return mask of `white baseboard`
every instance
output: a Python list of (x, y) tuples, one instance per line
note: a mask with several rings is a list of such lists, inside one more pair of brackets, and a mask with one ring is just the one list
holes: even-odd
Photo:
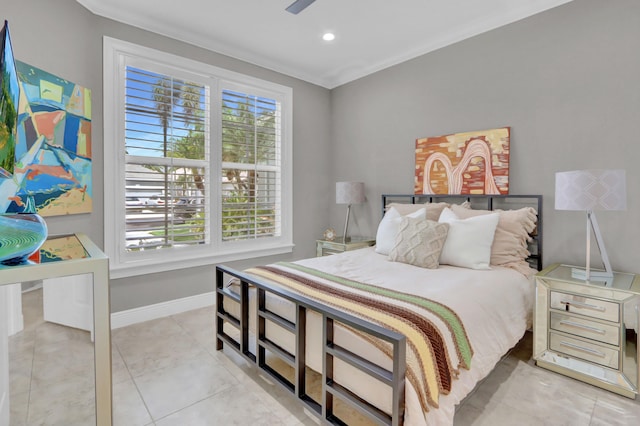
[(111, 315), (111, 328), (115, 329), (146, 321), (160, 318), (192, 310), (214, 305), (215, 301), (215, 292), (209, 292), (201, 294), (151, 305), (113, 313)]

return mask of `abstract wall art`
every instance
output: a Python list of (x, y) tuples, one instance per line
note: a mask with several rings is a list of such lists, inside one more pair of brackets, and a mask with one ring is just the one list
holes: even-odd
[(15, 159), (16, 132), (19, 95), (19, 84), (7, 21), (5, 21), (3, 27), (0, 31), (0, 178), (10, 178), (13, 174)]
[(416, 140), (415, 162), (415, 179), (414, 194), (508, 194), (509, 188), (509, 169), (510, 127), (495, 129), (452, 134), (443, 136), (422, 138)]
[(30, 65), (16, 61), (17, 70), (21, 85), (15, 153), (15, 165), (13, 178), (0, 180), (0, 212), (21, 212), (28, 197), (33, 197), (37, 212), (42, 216), (52, 216), (92, 212), (92, 149), (91, 126), (91, 90)]

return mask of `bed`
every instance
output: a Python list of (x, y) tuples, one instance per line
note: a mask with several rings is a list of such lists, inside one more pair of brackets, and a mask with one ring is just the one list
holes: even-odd
[[(456, 406), (520, 339), (531, 324), (534, 295), (533, 274), (542, 268), (542, 198), (536, 195), (478, 196), (382, 195), (383, 218), (378, 228), (376, 246), (335, 255), (256, 267), (240, 272), (224, 266), (217, 267), (217, 345), (220, 350), (225, 344), (236, 350), (289, 390), (315, 414), (332, 424), (351, 424), (361, 416), (374, 424), (409, 425), (452, 424)], [(319, 376), (319, 395), (312, 392), (312, 372)], [(425, 255), (425, 241), (431, 247)], [(352, 411), (359, 416), (343, 416)]]

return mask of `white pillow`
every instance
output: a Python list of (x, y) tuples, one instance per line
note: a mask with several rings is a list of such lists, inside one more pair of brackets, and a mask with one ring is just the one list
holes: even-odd
[(499, 219), (499, 214), (495, 213), (463, 219), (459, 219), (451, 209), (445, 208), (439, 217), (439, 222), (448, 223), (449, 228), (446, 240), (440, 256), (440, 264), (447, 264), (467, 268), (485, 270), (490, 269), (491, 249), (497, 224)]
[[(399, 231), (401, 221), (403, 216), (394, 208), (388, 210), (379, 224), (376, 236), (376, 244), (375, 251), (381, 254), (388, 255), (395, 244), (396, 238)], [(426, 219), (426, 209), (422, 208), (406, 216), (412, 218)]]

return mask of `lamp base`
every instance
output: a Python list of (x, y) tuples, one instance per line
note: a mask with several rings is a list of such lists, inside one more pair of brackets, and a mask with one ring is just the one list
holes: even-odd
[[(614, 277), (613, 273), (605, 271), (596, 271), (590, 270), (589, 277), (588, 281), (603, 282), (609, 285), (612, 283)], [(572, 268), (571, 273), (572, 278), (587, 281), (587, 277), (586, 270), (581, 268)]]
[(347, 212), (346, 215), (344, 228), (343, 235), (343, 242), (346, 243), (347, 243), (350, 238), (348, 235), (348, 226), (349, 218), (350, 214), (351, 204), (348, 204)]

